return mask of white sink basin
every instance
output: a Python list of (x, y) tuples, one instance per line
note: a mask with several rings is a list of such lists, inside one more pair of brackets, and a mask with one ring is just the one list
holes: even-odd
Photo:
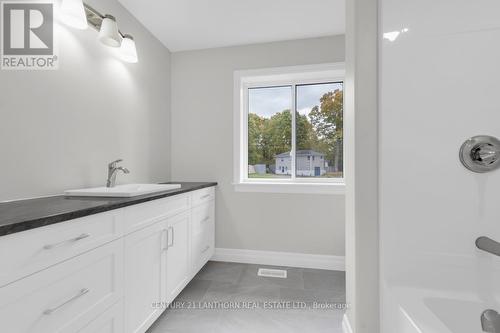
[(119, 185), (110, 188), (104, 187), (70, 190), (65, 191), (64, 194), (68, 196), (80, 196), (103, 197), (133, 197), (141, 195), (149, 194), (177, 189), (181, 187), (181, 184), (129, 184), (125, 185)]

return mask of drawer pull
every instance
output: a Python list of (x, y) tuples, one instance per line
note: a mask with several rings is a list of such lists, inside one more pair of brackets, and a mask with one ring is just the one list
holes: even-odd
[(163, 233), (167, 234), (166, 235), (165, 240), (166, 246), (161, 248), (161, 251), (164, 252), (168, 251), (169, 246), (168, 245), (168, 231), (167, 229), (163, 229), (162, 232), (162, 239), (161, 243), (163, 243)]
[(70, 242), (74, 242), (90, 237), (90, 235), (85, 233), (73, 238), (68, 240), (62, 241), (58, 243), (45, 245), (43, 248), (49, 250), (47, 249), (52, 249), (58, 247), (62, 245)]
[(212, 195), (208, 194), (207, 194), (202, 196), (201, 195), (200, 199), (205, 199), (210, 197)]
[(79, 293), (66, 301), (57, 306), (53, 308), (48, 309), (43, 312), (44, 315), (49, 315), (60, 309), (62, 307), (73, 301), (86, 294), (90, 291), (89, 289), (85, 288), (83, 289), (81, 289)]
[(207, 222), (210, 218), (210, 216), (206, 216), (201, 222)]
[[(173, 226), (169, 226), (167, 232), (167, 249), (174, 246), (174, 230)], [(171, 242), (169, 242), (169, 236), (171, 230)]]
[(201, 253), (203, 253), (207, 252), (210, 248), (211, 247), (207, 245), (204, 250), (201, 251)]

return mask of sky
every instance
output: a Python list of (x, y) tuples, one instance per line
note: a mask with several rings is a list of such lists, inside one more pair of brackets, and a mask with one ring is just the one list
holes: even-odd
[[(269, 118), (276, 113), (291, 108), (291, 86), (285, 87), (257, 88), (249, 90), (249, 112), (254, 113), (262, 117)], [(328, 84), (321, 84), (297, 86), (297, 109), (301, 115), (302, 114), (307, 116), (313, 107), (320, 104), (320, 100), (321, 96), (330, 91), (343, 88), (341, 83), (330, 83)]]

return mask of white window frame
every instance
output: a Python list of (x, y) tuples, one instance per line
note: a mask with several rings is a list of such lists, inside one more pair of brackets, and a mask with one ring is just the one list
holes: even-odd
[[(296, 193), (339, 194), (345, 194), (345, 169), (342, 178), (306, 178), (296, 177), (296, 154), (292, 154), (292, 174), (290, 179), (261, 179), (248, 177), (248, 89), (253, 88), (261, 88), (277, 86), (292, 86), (291, 105), (292, 114), (296, 107), (296, 86), (306, 84), (318, 84), (345, 81), (345, 63), (329, 63), (325, 64), (285, 67), (250, 70), (239, 70), (234, 72), (234, 127), (233, 131), (234, 139), (234, 178), (233, 183), (236, 191), (249, 192)], [(296, 117), (292, 116), (292, 133), (296, 132)], [(292, 152), (296, 151), (295, 135), (292, 135)]]

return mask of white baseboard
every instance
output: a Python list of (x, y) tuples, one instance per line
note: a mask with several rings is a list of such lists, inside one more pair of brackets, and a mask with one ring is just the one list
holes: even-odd
[(342, 327), (343, 333), (353, 333), (352, 327), (351, 326), (347, 315), (345, 314), (344, 314), (342, 322)]
[(293, 267), (332, 270), (345, 270), (345, 257), (341, 256), (319, 255), (282, 252), (248, 250), (238, 249), (216, 248), (212, 260), (216, 261), (231, 262), (254, 264), (269, 265)]

